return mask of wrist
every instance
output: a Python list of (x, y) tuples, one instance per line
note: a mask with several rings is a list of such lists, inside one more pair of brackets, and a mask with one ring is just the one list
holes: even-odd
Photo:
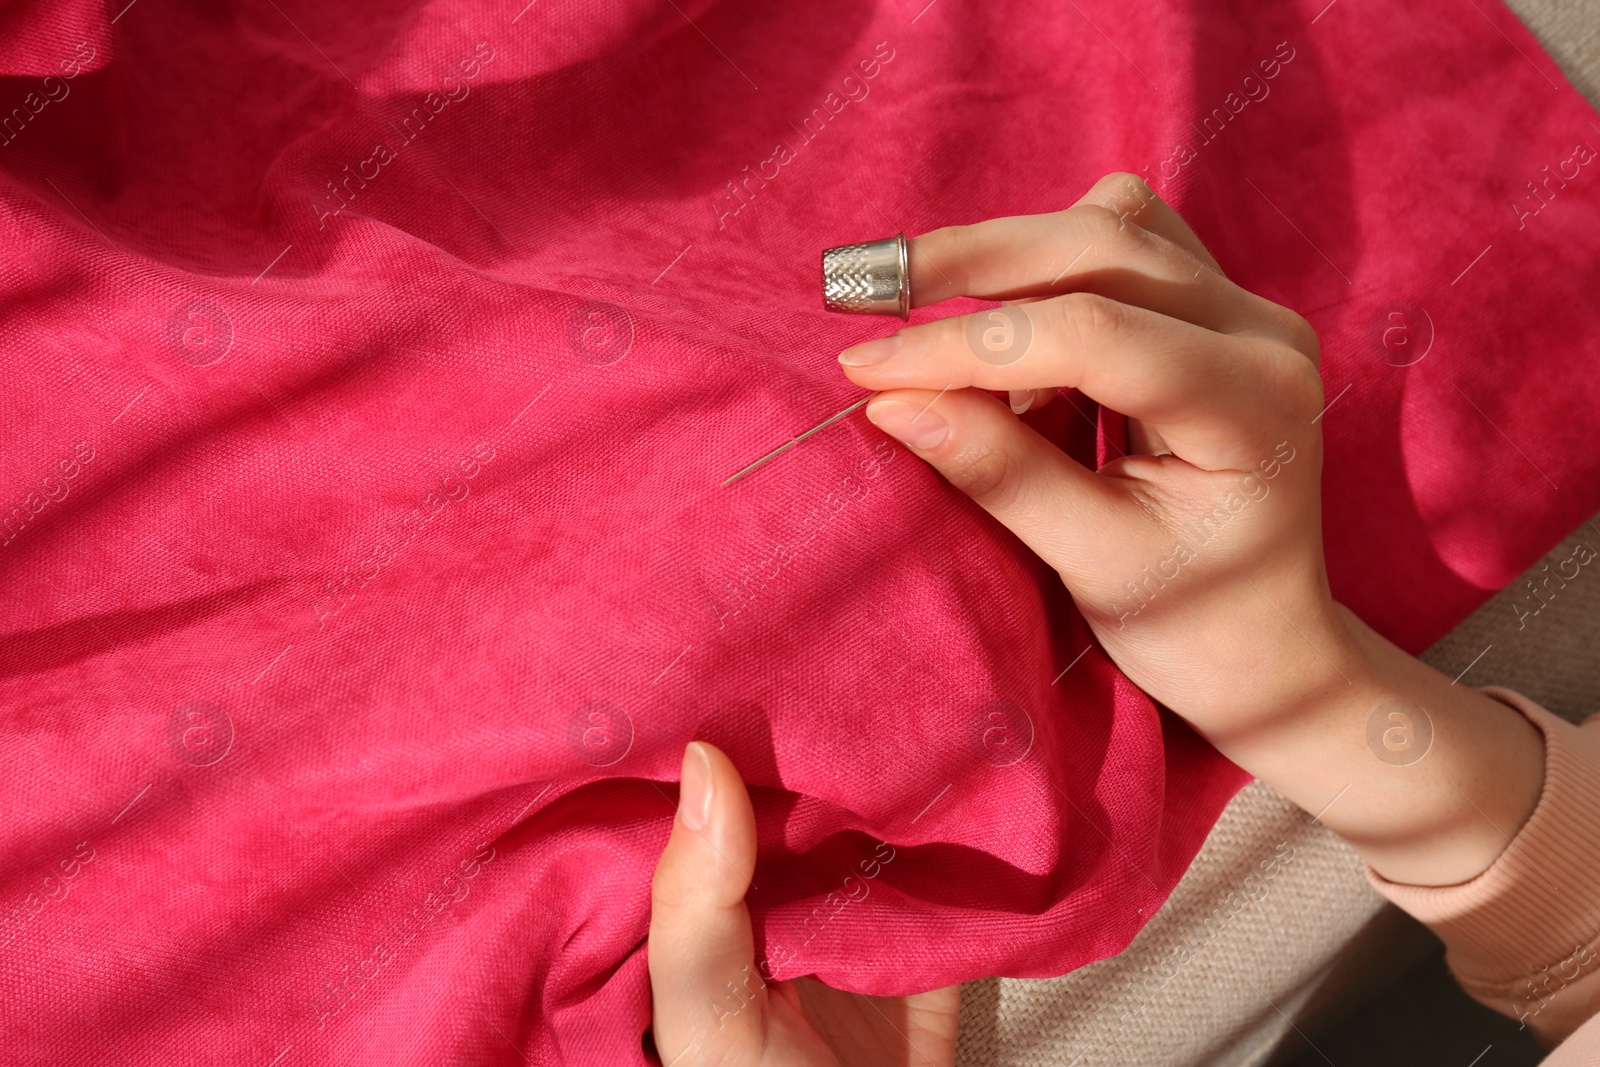
[(1370, 676), (1369, 647), (1360, 640), (1359, 620), (1327, 593), (1325, 578), (1292, 572), (1280, 580), (1269, 571), (1247, 582), (1224, 614), (1231, 619), (1251, 619), (1247, 626), (1217, 628), (1209, 640), (1210, 662), (1224, 666), (1229, 683), (1208, 689), (1205, 700), (1172, 707), (1244, 767), (1251, 769), (1233, 750), (1271, 752), (1306, 731), (1308, 722), (1349, 694), (1352, 684)]
[(1420, 885), (1447, 885), (1471, 879), (1491, 865), (1532, 813), (1543, 785), (1543, 735), (1517, 711), (1474, 689), (1457, 684), (1384, 639), (1343, 606), (1334, 604), (1333, 621), (1322, 633), (1328, 669), (1287, 690), (1290, 703), (1253, 737), (1242, 739), (1230, 756), (1344, 837), (1378, 873), (1392, 881)]

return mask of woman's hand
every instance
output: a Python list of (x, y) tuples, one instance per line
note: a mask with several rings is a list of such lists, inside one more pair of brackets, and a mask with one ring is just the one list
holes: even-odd
[(836, 1065), (947, 1067), (954, 1064), (959, 986), (904, 998), (873, 997), (836, 990), (809, 978), (765, 983), (754, 957), (752, 926), (744, 900), (756, 861), (755, 814), (742, 780), (726, 755), (706, 742), (688, 744), (682, 766), (679, 807), (668, 842), (654, 873), (648, 950), (655, 1046), (665, 1067), (832, 1067)]
[[(1316, 335), (1299, 315), (1233, 285), (1182, 219), (1137, 178), (1113, 173), (1065, 212), (935, 230), (912, 241), (912, 298), (918, 307), (959, 295), (1021, 302), (1008, 309), (940, 319), (845, 351), (839, 358), (851, 381), (884, 394), (867, 406), (868, 419), (909, 445), (1055, 567), (1108, 654), (1139, 687), (1211, 733), (1227, 733), (1281, 707), (1287, 693), (1258, 669), (1266, 661), (1273, 681), (1330, 675), (1325, 657), (1338, 654), (1344, 635), (1323, 571), (1319, 503), (1321, 386)], [(1132, 453), (1092, 472), (1072, 460), (984, 390), (1046, 399), (1067, 386), (1129, 417)]]
[[(1316, 336), (1303, 318), (1232, 283), (1186, 224), (1140, 178), (1113, 173), (1064, 212), (939, 229), (911, 241), (912, 302), (921, 307), (958, 295), (1015, 302), (1008, 307), (920, 324), (843, 351), (839, 360), (851, 381), (882, 393), (866, 406), (867, 418), (908, 446), (1006, 526), (1056, 570), (1107, 654), (1141, 689), (1185, 718), (1227, 755), (1346, 837), (1385, 877), (1423, 885), (1464, 881), (1485, 869), (1532, 810), (1542, 782), (1542, 737), (1520, 714), (1439, 674), (1382, 639), (1332, 599), (1323, 560), (1320, 507), (1322, 390)], [(1057, 387), (1069, 387), (1129, 418), (1130, 454), (1091, 471), (1071, 459), (1013, 412), (1053, 396)], [(985, 391), (1007, 391), (1011, 407)]]

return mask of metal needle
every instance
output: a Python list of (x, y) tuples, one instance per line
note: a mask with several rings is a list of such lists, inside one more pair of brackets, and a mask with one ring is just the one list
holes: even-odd
[(786, 450), (864, 405), (877, 393), (871, 392), (841, 411), (802, 433), (733, 474), (721, 484), (725, 487)]

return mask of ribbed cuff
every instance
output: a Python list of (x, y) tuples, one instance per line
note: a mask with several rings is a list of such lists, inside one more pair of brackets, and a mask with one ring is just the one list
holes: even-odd
[(1532, 976), (1558, 975), (1558, 987), (1600, 970), (1600, 956), (1594, 948), (1600, 936), (1600, 717), (1589, 721), (1597, 725), (1574, 726), (1518, 693), (1498, 687), (1484, 687), (1479, 690), (1520, 712), (1545, 735), (1545, 777), (1539, 801), (1524, 826), (1490, 867), (1469, 882), (1440, 888), (1390, 882), (1368, 866), (1367, 877), (1379, 892), (1432, 929), (1446, 943), (1451, 970), (1470, 992), (1517, 998)]

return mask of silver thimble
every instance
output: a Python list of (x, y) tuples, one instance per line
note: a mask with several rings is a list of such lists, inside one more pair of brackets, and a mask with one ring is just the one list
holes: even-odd
[(894, 237), (870, 242), (828, 248), (822, 252), (822, 270), (824, 305), (828, 311), (861, 314), (893, 314), (908, 320), (910, 308), (910, 288), (907, 241), (901, 232)]

